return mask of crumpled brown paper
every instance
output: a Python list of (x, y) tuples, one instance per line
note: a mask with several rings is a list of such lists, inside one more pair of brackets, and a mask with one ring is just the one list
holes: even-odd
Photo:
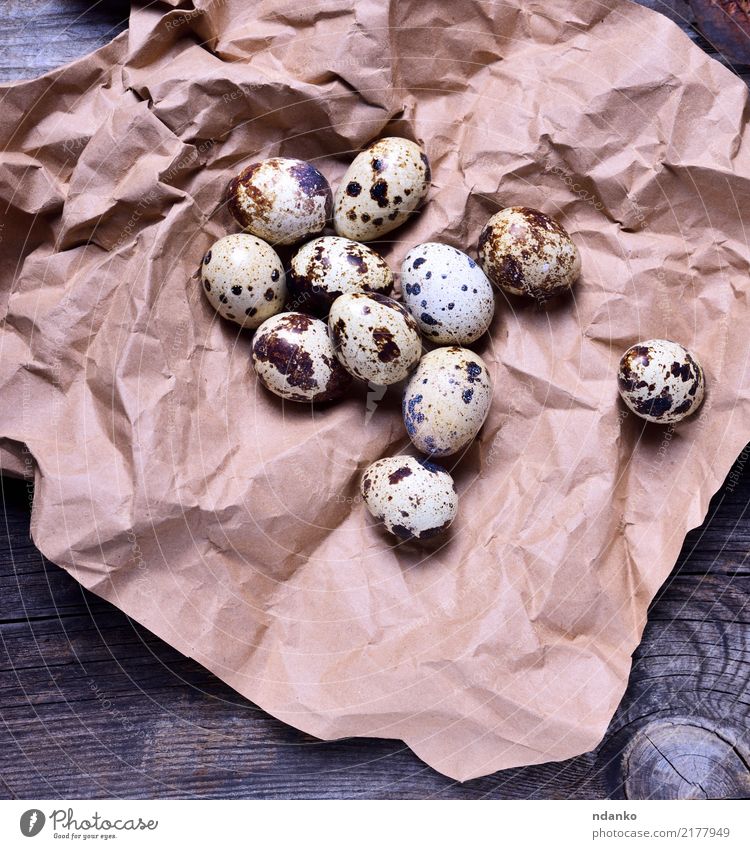
[[(702, 522), (708, 503), (750, 435), (748, 244), (743, 212), (750, 207), (746, 88), (660, 16), (621, 0), (453, 2), (323, 0), (248, 4), (238, 0), (198, 1), (194, 11), (163, 3), (133, 10), (130, 29), (101, 51), (43, 78), (1, 88), (2, 299), (8, 314), (0, 337), (1, 461), (6, 472), (34, 474), (33, 536), (41, 551), (80, 581), (282, 720), (325, 739), (353, 735), (402, 738), (426, 763), (461, 780), (511, 766), (567, 758), (597, 745), (621, 697), (649, 603), (671, 569), (686, 531)], [(396, 390), (357, 389), (343, 403), (315, 408), (281, 402), (258, 387), (249, 365), (250, 335), (216, 319), (192, 276), (206, 247), (234, 227), (222, 200), (229, 177), (254, 159), (277, 154), (311, 159), (336, 185), (355, 150), (380, 134), (403, 134), (426, 144), (435, 181), (424, 212), (380, 245), (394, 268), (416, 242), (442, 239), (473, 254), (481, 226), (498, 207), (525, 203), (559, 217), (581, 248), (584, 273), (573, 299), (543, 310), (500, 298), (490, 338), (479, 347), (495, 376), (494, 406), (477, 443), (453, 465), (461, 497), (460, 515), (447, 541), (426, 548), (387, 539), (358, 501), (362, 468), (377, 458), (408, 450)], [(620, 353), (649, 336), (674, 338), (694, 349), (706, 369), (709, 392), (701, 413), (672, 430), (642, 424), (618, 402), (615, 374)]]

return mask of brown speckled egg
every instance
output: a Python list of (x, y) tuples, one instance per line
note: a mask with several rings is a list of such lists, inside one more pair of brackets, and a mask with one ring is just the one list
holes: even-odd
[(693, 355), (682, 345), (668, 340), (653, 339), (638, 343), (627, 350), (620, 361), (618, 379), (619, 391), (625, 403), (636, 415), (650, 422), (676, 423), (695, 412), (703, 400), (705, 389), (705, 381), (702, 367)]
[(335, 399), (345, 391), (351, 383), (351, 378), (335, 357), (325, 323), (308, 315), (296, 312), (287, 312), (272, 317), (262, 324), (255, 333), (252, 345), (252, 360), (258, 379), (267, 389), (284, 399), (301, 402), (324, 401)]
[(488, 414), (492, 398), (492, 385), (488, 369), (480, 357), (468, 349), (457, 347), (437, 348), (426, 354), (405, 387), (402, 409), (406, 430), (413, 444), (423, 453), (434, 456), (448, 456), (466, 447), (478, 433)]
[(288, 245), (318, 234), (323, 230), (332, 210), (332, 193), (326, 178), (310, 163), (298, 159), (272, 158), (250, 165), (229, 183), (228, 202), (230, 212), (243, 229), (274, 244)]
[(579, 252), (566, 230), (554, 220), (540, 211), (525, 207), (511, 207), (497, 213), (491, 217), (480, 235), (478, 252), (479, 262), (490, 280), (506, 293), (531, 297), (540, 303), (568, 291), (579, 277), (581, 268)]
[(265, 242), (250, 234), (234, 234), (218, 239), (204, 255), (201, 266), (201, 281), (206, 297), (219, 314), (245, 328), (254, 329), (271, 316), (282, 310), (286, 297), (286, 286), (283, 265), (275, 251)]
[(330, 337), (339, 360), (352, 375), (378, 385), (389, 385), (404, 379), (419, 361), (422, 350), (421, 338), (415, 320), (401, 304), (388, 297), (375, 293), (348, 293), (335, 300), (330, 311), (328, 323)]
[(399, 226), (417, 209), (428, 192), (431, 176), (428, 159), (419, 145), (405, 138), (387, 137), (374, 142), (358, 155), (350, 165), (336, 193), (334, 201), (334, 228), (339, 235), (360, 241), (369, 241), (380, 237)]
[(361, 491), (364, 502), (371, 514), (385, 525), (389, 532), (402, 539), (425, 539), (436, 536), (447, 529), (455, 518), (458, 508), (458, 499), (453, 478), (445, 469), (428, 461), (406, 456), (397, 456), (378, 460), (367, 468), (361, 482)]
[(494, 296), (492, 287), (484, 273), (474, 260), (454, 247), (444, 244), (429, 242), (414, 247), (404, 259), (401, 270), (401, 282), (405, 304), (417, 322), (423, 335), (434, 342), (451, 345), (463, 345), (472, 343), (487, 331), (494, 313)]
[(296, 308), (327, 314), (333, 301), (340, 295), (351, 292), (373, 291), (388, 296), (393, 290), (393, 275), (388, 265), (382, 257), (366, 245), (339, 236), (324, 236), (311, 241), (302, 246), (292, 258), (289, 279), (289, 287)]

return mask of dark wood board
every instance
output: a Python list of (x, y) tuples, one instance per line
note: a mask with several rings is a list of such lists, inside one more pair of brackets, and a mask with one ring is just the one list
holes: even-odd
[[(750, 522), (746, 511), (750, 495), (750, 456), (744, 454), (713, 502), (706, 524), (689, 535), (674, 571), (652, 606), (643, 641), (635, 655), (629, 688), (602, 744), (594, 752), (563, 762), (505, 771), (460, 785), (427, 768), (400, 742), (357, 739), (323, 743), (278, 722), (104, 601), (83, 590), (65, 572), (44, 560), (29, 538), (30, 488), (22, 481), (0, 478), (5, 519), (0, 528), (0, 798), (194, 797), (199, 798), (545, 798), (750, 797), (749, 743), (750, 685)], [(99, 47), (126, 27), (127, 4), (50, 0), (7, 0), (0, 10), (5, 45), (0, 57), (0, 79), (17, 79), (37, 74)], [(643, 3), (672, 15), (705, 50), (711, 46), (691, 28), (689, 6), (682, 0), (652, 0)]]

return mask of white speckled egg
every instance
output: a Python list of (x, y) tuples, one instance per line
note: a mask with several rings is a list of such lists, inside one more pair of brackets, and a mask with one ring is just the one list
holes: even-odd
[(228, 200), (230, 212), (243, 229), (274, 244), (288, 245), (318, 234), (323, 230), (332, 210), (332, 193), (326, 178), (310, 163), (298, 159), (272, 158), (250, 165), (230, 182)]
[(404, 301), (424, 336), (435, 342), (450, 345), (463, 345), (472, 343), (487, 331), (494, 313), (494, 299), (492, 286), (482, 270), (475, 261), (457, 249), (445, 244), (429, 242), (417, 246), (408, 253), (402, 264), (401, 281)]
[(339, 235), (360, 241), (369, 241), (380, 237), (398, 227), (417, 209), (428, 192), (431, 176), (428, 159), (419, 145), (405, 138), (387, 137), (372, 143), (353, 160), (336, 193), (334, 201), (334, 228)]
[(488, 369), (480, 357), (468, 349), (457, 347), (437, 348), (425, 355), (406, 385), (402, 405), (405, 427), (412, 442), (423, 453), (434, 456), (448, 456), (466, 447), (478, 433), (489, 412), (492, 396), (492, 385)]
[(393, 275), (386, 261), (375, 251), (363, 244), (339, 236), (324, 236), (311, 241), (302, 246), (292, 258), (289, 279), (289, 286), (295, 305), (299, 308), (327, 314), (333, 301), (342, 294), (352, 292), (373, 291), (388, 296), (393, 290)]
[(415, 321), (403, 306), (392, 299), (376, 293), (348, 293), (336, 299), (331, 308), (328, 322), (330, 337), (339, 360), (350, 373), (363, 380), (379, 385), (389, 385), (404, 379), (419, 361), (422, 350), (421, 338)]
[(265, 242), (250, 234), (232, 234), (219, 239), (204, 255), (201, 266), (201, 280), (206, 297), (219, 314), (245, 328), (253, 329), (283, 308), (287, 292), (283, 265), (275, 251)]
[(541, 302), (568, 291), (580, 276), (581, 262), (579, 253), (568, 232), (553, 219), (538, 210), (525, 207), (511, 207), (497, 213), (491, 217), (480, 235), (478, 253), (480, 264), (491, 281), (506, 293), (527, 296)]
[(300, 402), (327, 401), (336, 398), (346, 390), (351, 382), (351, 378), (335, 357), (324, 321), (301, 313), (287, 312), (269, 318), (256, 331), (252, 345), (252, 359), (256, 374), (260, 382), (273, 393), (285, 399)]
[(650, 422), (676, 423), (695, 412), (703, 400), (705, 389), (704, 371), (696, 358), (683, 345), (667, 340), (653, 339), (638, 343), (627, 350), (620, 361), (618, 379), (619, 391), (625, 403), (636, 415)]
[(455, 518), (458, 507), (458, 499), (453, 478), (445, 469), (428, 461), (406, 456), (397, 456), (378, 460), (367, 468), (361, 482), (362, 497), (370, 513), (377, 519), (383, 522), (387, 530), (401, 539), (425, 539), (436, 536), (447, 529)]

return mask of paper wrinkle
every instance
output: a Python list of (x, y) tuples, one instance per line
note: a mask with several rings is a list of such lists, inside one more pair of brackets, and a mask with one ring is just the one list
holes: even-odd
[[(675, 562), (684, 534), (704, 518), (708, 502), (747, 440), (750, 388), (746, 353), (750, 152), (746, 88), (662, 17), (620, 0), (570, 2), (562, 10), (537, 0), (374, 4), (331, 0), (311, 5), (199, 0), (191, 10), (171, 2), (132, 9), (130, 30), (91, 56), (32, 81), (2, 87), (0, 197), (7, 208), (0, 245), (5, 321), (0, 332), (0, 466), (11, 475), (35, 474), (33, 539), (46, 556), (278, 718), (319, 737), (399, 737), (430, 765), (459, 781), (505, 768), (572, 757), (597, 745), (621, 697), (650, 602)], [(279, 402), (256, 384), (249, 363), (250, 337), (216, 318), (200, 291), (195, 272), (210, 242), (236, 229), (225, 207), (226, 182), (242, 167), (268, 154), (310, 158), (336, 186), (355, 150), (384, 134), (404, 135), (425, 144), (433, 169), (433, 189), (423, 212), (378, 245), (395, 271), (416, 242), (439, 239), (472, 254), (486, 218), (507, 204), (537, 206), (561, 219), (581, 249), (584, 273), (573, 297), (544, 311), (500, 295), (490, 337), (477, 346), (494, 374), (494, 404), (480, 438), (462, 457), (448, 458), (461, 496), (460, 516), (446, 538), (428, 546), (394, 543), (364, 510), (357, 491), (362, 470), (378, 457), (413, 451), (402, 428), (399, 386), (378, 395), (362, 385), (341, 402), (310, 409)], [(637, 339), (674, 337), (695, 350), (708, 374), (708, 396), (701, 412), (670, 433), (638, 421), (619, 404), (614, 376), (620, 353)]]

